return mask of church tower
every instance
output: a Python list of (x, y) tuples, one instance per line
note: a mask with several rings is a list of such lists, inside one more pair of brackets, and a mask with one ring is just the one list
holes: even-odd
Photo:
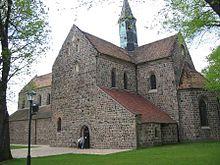
[(138, 47), (137, 39), (136, 24), (136, 20), (132, 13), (130, 6), (128, 2), (128, 0), (124, 0), (122, 9), (121, 14), (121, 15), (118, 22), (119, 24), (120, 43), (120, 46), (128, 51), (132, 51), (137, 47)]

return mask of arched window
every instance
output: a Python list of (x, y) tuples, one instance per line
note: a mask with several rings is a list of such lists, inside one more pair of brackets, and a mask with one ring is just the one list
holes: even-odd
[(128, 79), (127, 74), (128, 73), (124, 72), (124, 89), (127, 89), (128, 81), (127, 83)]
[(156, 76), (153, 74), (151, 74), (150, 79), (150, 89), (156, 89)]
[(57, 121), (57, 132), (60, 132), (61, 130), (61, 118), (59, 117)]
[(39, 95), (38, 98), (38, 105), (41, 106), (41, 105), (42, 101), (41, 103), (42, 99), (41, 95)]
[(79, 70), (79, 64), (77, 62), (75, 65), (75, 70), (78, 74)]
[(207, 111), (207, 107), (205, 101), (202, 99), (200, 99), (199, 102), (199, 108), (200, 118), (201, 126), (208, 126)]
[(49, 92), (47, 95), (47, 105), (49, 105), (51, 101), (51, 96)]
[(114, 67), (111, 72), (111, 85), (112, 87), (116, 87), (116, 69)]

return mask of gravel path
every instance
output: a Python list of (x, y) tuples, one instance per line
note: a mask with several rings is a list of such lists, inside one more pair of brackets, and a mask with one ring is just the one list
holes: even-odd
[[(74, 148), (58, 147), (52, 147), (45, 145), (37, 145), (37, 147), (31, 149), (31, 157), (38, 157), (54, 155), (58, 155), (70, 153), (77, 154), (94, 154), (103, 155), (120, 152), (127, 151), (130, 149), (78, 149)], [(27, 156), (27, 148), (23, 148), (21, 149), (12, 149), (11, 151), (14, 158), (26, 158)]]

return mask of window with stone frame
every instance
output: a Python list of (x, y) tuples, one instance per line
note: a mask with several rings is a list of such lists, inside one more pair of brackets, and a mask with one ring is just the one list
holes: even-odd
[(75, 70), (78, 74), (79, 70), (79, 63), (77, 61), (75, 64)]
[(47, 95), (47, 104), (48, 106), (51, 102), (51, 96), (49, 92)]
[(159, 131), (158, 127), (155, 127), (155, 137), (158, 138), (159, 136)]
[(76, 52), (79, 52), (79, 39), (76, 39), (75, 44), (76, 48), (75, 46), (76, 49)]
[(57, 121), (57, 132), (60, 132), (61, 130), (61, 121), (62, 123), (60, 116)]
[(25, 99), (22, 100), (21, 109), (23, 109), (25, 108)]
[(199, 109), (200, 119), (200, 123), (202, 127), (207, 126), (208, 126), (208, 122), (207, 111), (207, 106), (205, 101), (203, 101), (205, 100), (201, 98), (199, 101)]
[(111, 72), (111, 87), (116, 87), (116, 69), (114, 67)]
[(151, 74), (150, 77), (150, 90), (156, 89), (156, 85), (157, 87), (156, 82), (156, 78), (155, 74)]
[(38, 95), (38, 104), (40, 107), (42, 103), (42, 99), (41, 95)]
[(128, 87), (128, 79), (127, 72), (124, 72), (124, 89), (127, 89)]

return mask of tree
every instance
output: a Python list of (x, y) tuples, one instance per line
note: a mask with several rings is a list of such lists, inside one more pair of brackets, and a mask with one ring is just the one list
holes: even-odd
[(47, 49), (46, 44), (48, 40), (49, 29), (47, 22), (47, 13), (43, 4), (41, 0), (1, 0), (0, 5), (0, 38), (1, 44), (0, 48), (1, 52), (0, 59), (0, 120), (0, 162), (4, 160), (11, 159), (9, 131), (9, 117), (7, 109), (7, 95), (8, 83), (11, 78), (17, 75), (22, 71), (28, 71), (30, 65), (39, 55), (44, 53)]
[(218, 46), (207, 58), (209, 64), (208, 67), (207, 67), (202, 71), (207, 80), (206, 84), (206, 88), (210, 90), (216, 91), (220, 92), (220, 46)]
[(194, 39), (194, 37), (199, 36), (203, 36), (206, 32), (215, 33), (218, 39), (219, 37), (220, 39), (220, 1), (218, 0), (188, 0), (184, 1), (180, 0), (165, 0), (166, 3), (166, 7), (159, 13), (165, 17), (165, 21), (162, 23), (165, 25), (166, 29), (173, 29), (177, 31), (181, 31), (184, 36), (185, 37), (189, 39)]

